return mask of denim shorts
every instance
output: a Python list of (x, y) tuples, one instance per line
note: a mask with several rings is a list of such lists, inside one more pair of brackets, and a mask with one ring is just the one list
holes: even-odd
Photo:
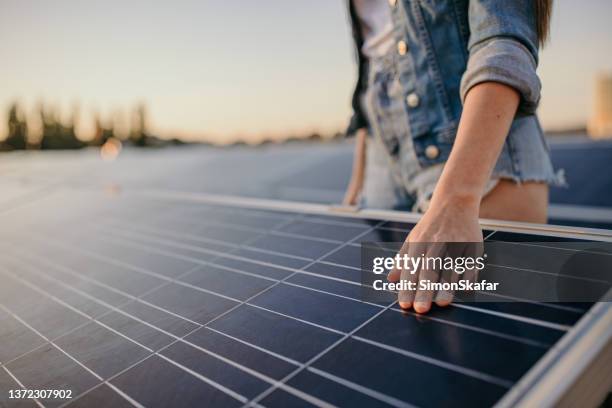
[[(367, 90), (362, 97), (362, 105), (369, 124), (369, 136), (367, 142), (365, 177), (361, 203), (362, 207), (373, 208), (407, 210), (421, 212), (426, 210), (443, 168), (443, 163), (425, 167), (420, 164), (415, 152), (408, 124), (408, 112), (405, 106), (404, 94), (396, 67), (395, 54), (391, 52), (386, 56), (371, 61)], [(549, 150), (536, 115), (517, 117), (513, 122), (509, 134), (485, 190), (485, 195), (492, 190), (500, 179), (508, 179), (517, 182), (536, 181), (556, 185), (565, 185), (562, 171), (555, 173), (550, 158)]]

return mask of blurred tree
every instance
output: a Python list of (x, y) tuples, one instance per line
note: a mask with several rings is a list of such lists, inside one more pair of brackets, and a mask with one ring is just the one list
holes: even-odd
[(6, 149), (11, 150), (22, 150), (26, 148), (27, 144), (27, 122), (23, 119), (17, 103), (13, 103), (9, 109), (8, 122), (8, 135), (4, 143)]
[(96, 114), (95, 119), (95, 133), (94, 137), (90, 143), (90, 145), (95, 146), (100, 146), (104, 145), (109, 138), (115, 138), (114, 131), (114, 127), (112, 124), (108, 127), (103, 126), (102, 122), (98, 114)]
[(144, 104), (140, 104), (135, 110), (133, 114), (132, 121), (132, 128), (130, 134), (130, 140), (137, 146), (143, 147), (147, 145), (148, 139), (148, 135), (146, 125), (146, 108)]
[(115, 137), (115, 128), (113, 123), (111, 122), (110, 126), (103, 126), (101, 118), (100, 120), (100, 115), (96, 114), (96, 133), (93, 139), (89, 144), (92, 146), (102, 146), (110, 139)]
[(95, 146), (102, 146), (104, 142), (103, 139), (103, 129), (99, 115), (100, 114), (96, 114), (95, 117), (94, 121), (95, 125), (95, 131), (93, 139), (90, 141), (90, 145)]
[(84, 143), (79, 140), (76, 136), (74, 121), (74, 116), (68, 125), (64, 126), (58, 118), (55, 110), (45, 110), (44, 107), (40, 107), (40, 112), (42, 127), (41, 149), (75, 149), (83, 147)]

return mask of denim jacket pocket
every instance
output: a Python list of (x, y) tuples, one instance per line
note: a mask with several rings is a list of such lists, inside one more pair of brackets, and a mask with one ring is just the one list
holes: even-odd
[(458, 126), (458, 122), (453, 121), (449, 125), (439, 129), (433, 129), (412, 139), (415, 153), (421, 167), (424, 168), (437, 164), (446, 162), (450, 154), (456, 135)]

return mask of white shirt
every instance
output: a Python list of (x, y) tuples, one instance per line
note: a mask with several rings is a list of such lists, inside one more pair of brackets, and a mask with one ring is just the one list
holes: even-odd
[(352, 0), (356, 11), (364, 41), (361, 50), (364, 55), (369, 59), (383, 56), (394, 45), (393, 30), (393, 25), (391, 17), (391, 13), (387, 0)]

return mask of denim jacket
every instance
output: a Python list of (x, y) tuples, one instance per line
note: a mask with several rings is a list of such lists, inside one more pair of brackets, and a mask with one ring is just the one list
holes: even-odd
[[(511, 86), (520, 93), (521, 98), (517, 116), (533, 115), (539, 102), (541, 85), (536, 70), (538, 59), (538, 41), (534, 0), (388, 0), (392, 13), (400, 79), (403, 87), (410, 132), (419, 161), (424, 165), (442, 162), (447, 159), (454, 140), (465, 97), (470, 88), (482, 82), (493, 81)], [(368, 124), (359, 101), (367, 85), (368, 61), (361, 52), (362, 38), (353, 4), (348, 0), (349, 10), (358, 57), (359, 76), (352, 103), (354, 112), (347, 131), (348, 136)], [(434, 144), (441, 153), (434, 158), (426, 157), (425, 148)]]

